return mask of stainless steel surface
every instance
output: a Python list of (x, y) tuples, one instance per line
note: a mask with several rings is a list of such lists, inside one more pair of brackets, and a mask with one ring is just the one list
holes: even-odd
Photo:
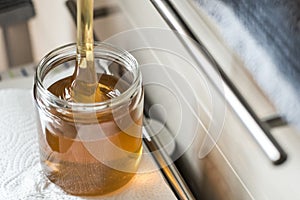
[[(267, 200), (295, 199), (300, 196), (300, 192), (297, 186), (300, 179), (299, 167), (300, 160), (298, 154), (300, 145), (300, 138), (292, 127), (271, 129), (271, 132), (282, 145), (289, 155), (289, 159), (281, 165), (275, 167), (263, 153), (247, 129), (230, 106), (224, 114), (222, 110), (216, 110), (216, 116), (221, 115), (225, 119), (220, 125), (222, 129), (219, 137), (215, 138), (216, 144), (203, 156), (201, 152), (205, 139), (209, 139), (206, 132), (218, 122), (212, 117), (210, 100), (216, 101), (217, 105), (223, 101), (223, 97), (219, 94), (207, 94), (202, 86), (201, 81), (197, 82), (194, 75), (195, 71), (191, 70), (191, 66), (177, 58), (162, 51), (148, 50), (143, 51), (133, 52), (141, 65), (145, 82), (146, 106), (145, 111), (153, 118), (160, 121), (166, 120), (164, 124), (172, 138), (161, 141), (172, 141), (172, 148), (167, 151), (188, 186), (193, 193), (196, 199), (213, 200), (244, 199)], [(225, 70), (226, 74), (230, 74), (233, 81), (262, 120), (277, 114), (272, 102), (268, 101), (252, 79), (243, 69), (242, 64), (222, 42), (219, 38), (215, 39), (217, 32), (206, 16), (193, 4), (194, 0), (183, 1), (179, 0), (172, 0), (173, 4), (183, 17), (185, 23), (193, 32), (197, 38), (203, 38), (204, 46), (209, 46), (209, 50)], [(102, 19), (96, 32), (104, 39), (133, 29), (136, 30), (144, 27), (157, 29), (170, 30), (169, 26), (160, 15), (150, 1), (130, 0), (132, 1), (109, 1), (116, 3), (120, 8), (120, 13)], [(177, 102), (176, 95), (181, 96), (180, 92), (175, 90), (171, 92), (167, 89), (174, 89), (172, 84), (160, 87), (159, 83), (167, 83), (169, 79), (168, 75), (162, 69), (158, 70), (155, 66), (151, 68), (142, 68), (150, 62), (168, 66), (180, 74), (181, 78), (173, 74), (169, 74), (176, 84), (182, 91), (193, 110)], [(155, 39), (163, 44), (170, 42), (183, 52), (182, 56), (188, 56), (183, 51), (185, 48), (179, 40), (174, 38), (166, 38), (161, 35), (153, 35), (141, 31), (140, 37), (149, 42), (149, 49), (151, 49), (151, 40)], [(134, 38), (123, 43), (121, 47), (130, 49), (139, 38)], [(183, 151), (183, 155), (175, 159), (174, 155)], [(101, 29), (106, 23), (113, 28)], [(146, 85), (151, 81), (159, 84), (151, 86)], [(193, 95), (200, 100), (195, 101)]]
[(157, 133), (156, 129), (163, 126), (161, 123), (155, 120), (151, 119), (144, 118), (144, 123), (145, 125), (143, 130), (145, 137), (144, 142), (147, 146), (149, 150), (152, 154), (157, 164), (160, 168), (167, 181), (174, 192), (179, 199), (186, 200), (191, 200), (195, 198), (182, 177), (173, 163), (169, 155), (165, 150), (163, 145), (158, 137), (158, 134), (162, 135), (169, 134), (171, 135), (171, 133), (165, 133), (169, 131), (165, 127)]
[[(274, 164), (280, 164), (285, 161), (287, 156), (281, 147), (274, 138), (273, 138), (268, 129), (258, 118), (247, 103), (246, 101), (234, 86), (221, 69), (216, 62), (205, 48), (198, 40), (199, 44), (200, 45), (196, 45), (188, 40), (182, 36), (182, 34), (187, 35), (196, 40), (196, 39), (180, 18), (172, 8), (170, 2), (166, 0), (151, 0), (151, 1), (158, 11), (170, 26), (174, 30), (180, 33), (178, 35), (190, 53), (193, 57), (210, 80), (215, 86), (220, 93), (224, 95), (224, 97), (228, 103), (239, 117), (239, 118), (248, 129), (257, 142), (264, 152), (268, 157)], [(217, 82), (215, 78), (219, 75), (215, 73), (220, 73), (223, 83)]]

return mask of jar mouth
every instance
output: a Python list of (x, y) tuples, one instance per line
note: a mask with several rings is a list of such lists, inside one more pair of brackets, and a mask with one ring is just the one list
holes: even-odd
[(135, 93), (136, 89), (141, 83), (141, 73), (138, 67), (138, 64), (136, 60), (130, 53), (125, 50), (119, 48), (107, 43), (99, 42), (94, 42), (94, 50), (95, 58), (100, 56), (96, 54), (97, 52), (104, 56), (111, 55), (114, 57), (122, 60), (124, 66), (130, 67), (130, 71), (133, 75), (133, 79), (129, 87), (118, 96), (100, 102), (90, 103), (80, 103), (68, 101), (60, 98), (55, 95), (49, 91), (47, 87), (44, 85), (43, 80), (47, 74), (51, 71), (50, 67), (46, 69), (44, 68), (48, 65), (56, 65), (61, 64), (67, 61), (74, 60), (76, 59), (76, 44), (74, 43), (68, 44), (57, 48), (53, 50), (45, 56), (43, 58), (38, 64), (36, 69), (34, 91), (34, 95), (35, 99), (37, 90), (41, 95), (39, 97), (50, 105), (56, 108), (60, 108), (76, 110), (81, 111), (88, 111), (98, 109), (102, 109), (114, 107), (119, 105), (127, 101)]

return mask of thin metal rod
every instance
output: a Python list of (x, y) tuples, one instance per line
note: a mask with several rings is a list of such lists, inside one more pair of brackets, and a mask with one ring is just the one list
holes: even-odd
[[(195, 198), (187, 185), (175, 166), (171, 160), (170, 156), (165, 152), (163, 146), (156, 136), (155, 137), (156, 133), (151, 133), (152, 129), (147, 126), (143, 129), (144, 134), (146, 137), (144, 138), (144, 142), (151, 153), (157, 164), (160, 168), (162, 173), (165, 177), (169, 184), (171, 188), (177, 197), (178, 199), (185, 200), (191, 200), (195, 199)], [(147, 124), (147, 118), (144, 118), (144, 123)], [(150, 136), (155, 135), (152, 137)]]

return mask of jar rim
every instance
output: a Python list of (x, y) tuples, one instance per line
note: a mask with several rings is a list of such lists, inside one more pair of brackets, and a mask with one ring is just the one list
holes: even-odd
[(52, 106), (59, 108), (69, 109), (81, 111), (88, 111), (98, 109), (102, 109), (114, 107), (123, 103), (124, 101), (132, 96), (135, 91), (135, 88), (137, 88), (141, 82), (141, 72), (138, 67), (138, 63), (136, 59), (127, 51), (123, 49), (117, 47), (108, 43), (100, 42), (94, 42), (94, 51), (99, 50), (106, 51), (112, 53), (116, 53), (128, 62), (132, 68), (131, 72), (135, 75), (133, 81), (127, 89), (118, 96), (104, 101), (92, 103), (80, 103), (67, 101), (62, 99), (58, 97), (52, 93), (45, 87), (43, 83), (43, 79), (48, 72), (42, 77), (41, 73), (44, 66), (56, 55), (60, 52), (62, 52), (65, 50), (69, 50), (70, 56), (76, 56), (76, 44), (72, 43), (59, 47), (53, 50), (44, 56), (37, 66), (35, 76), (34, 95), (35, 99), (37, 90), (41, 93), (41, 95), (46, 102)]

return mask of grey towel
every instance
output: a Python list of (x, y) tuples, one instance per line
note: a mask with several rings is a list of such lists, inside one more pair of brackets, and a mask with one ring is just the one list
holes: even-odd
[(281, 114), (290, 122), (294, 124), (300, 129), (300, 33), (300, 0), (194, 0), (214, 19), (228, 44), (238, 53), (253, 76), (278, 109)]

